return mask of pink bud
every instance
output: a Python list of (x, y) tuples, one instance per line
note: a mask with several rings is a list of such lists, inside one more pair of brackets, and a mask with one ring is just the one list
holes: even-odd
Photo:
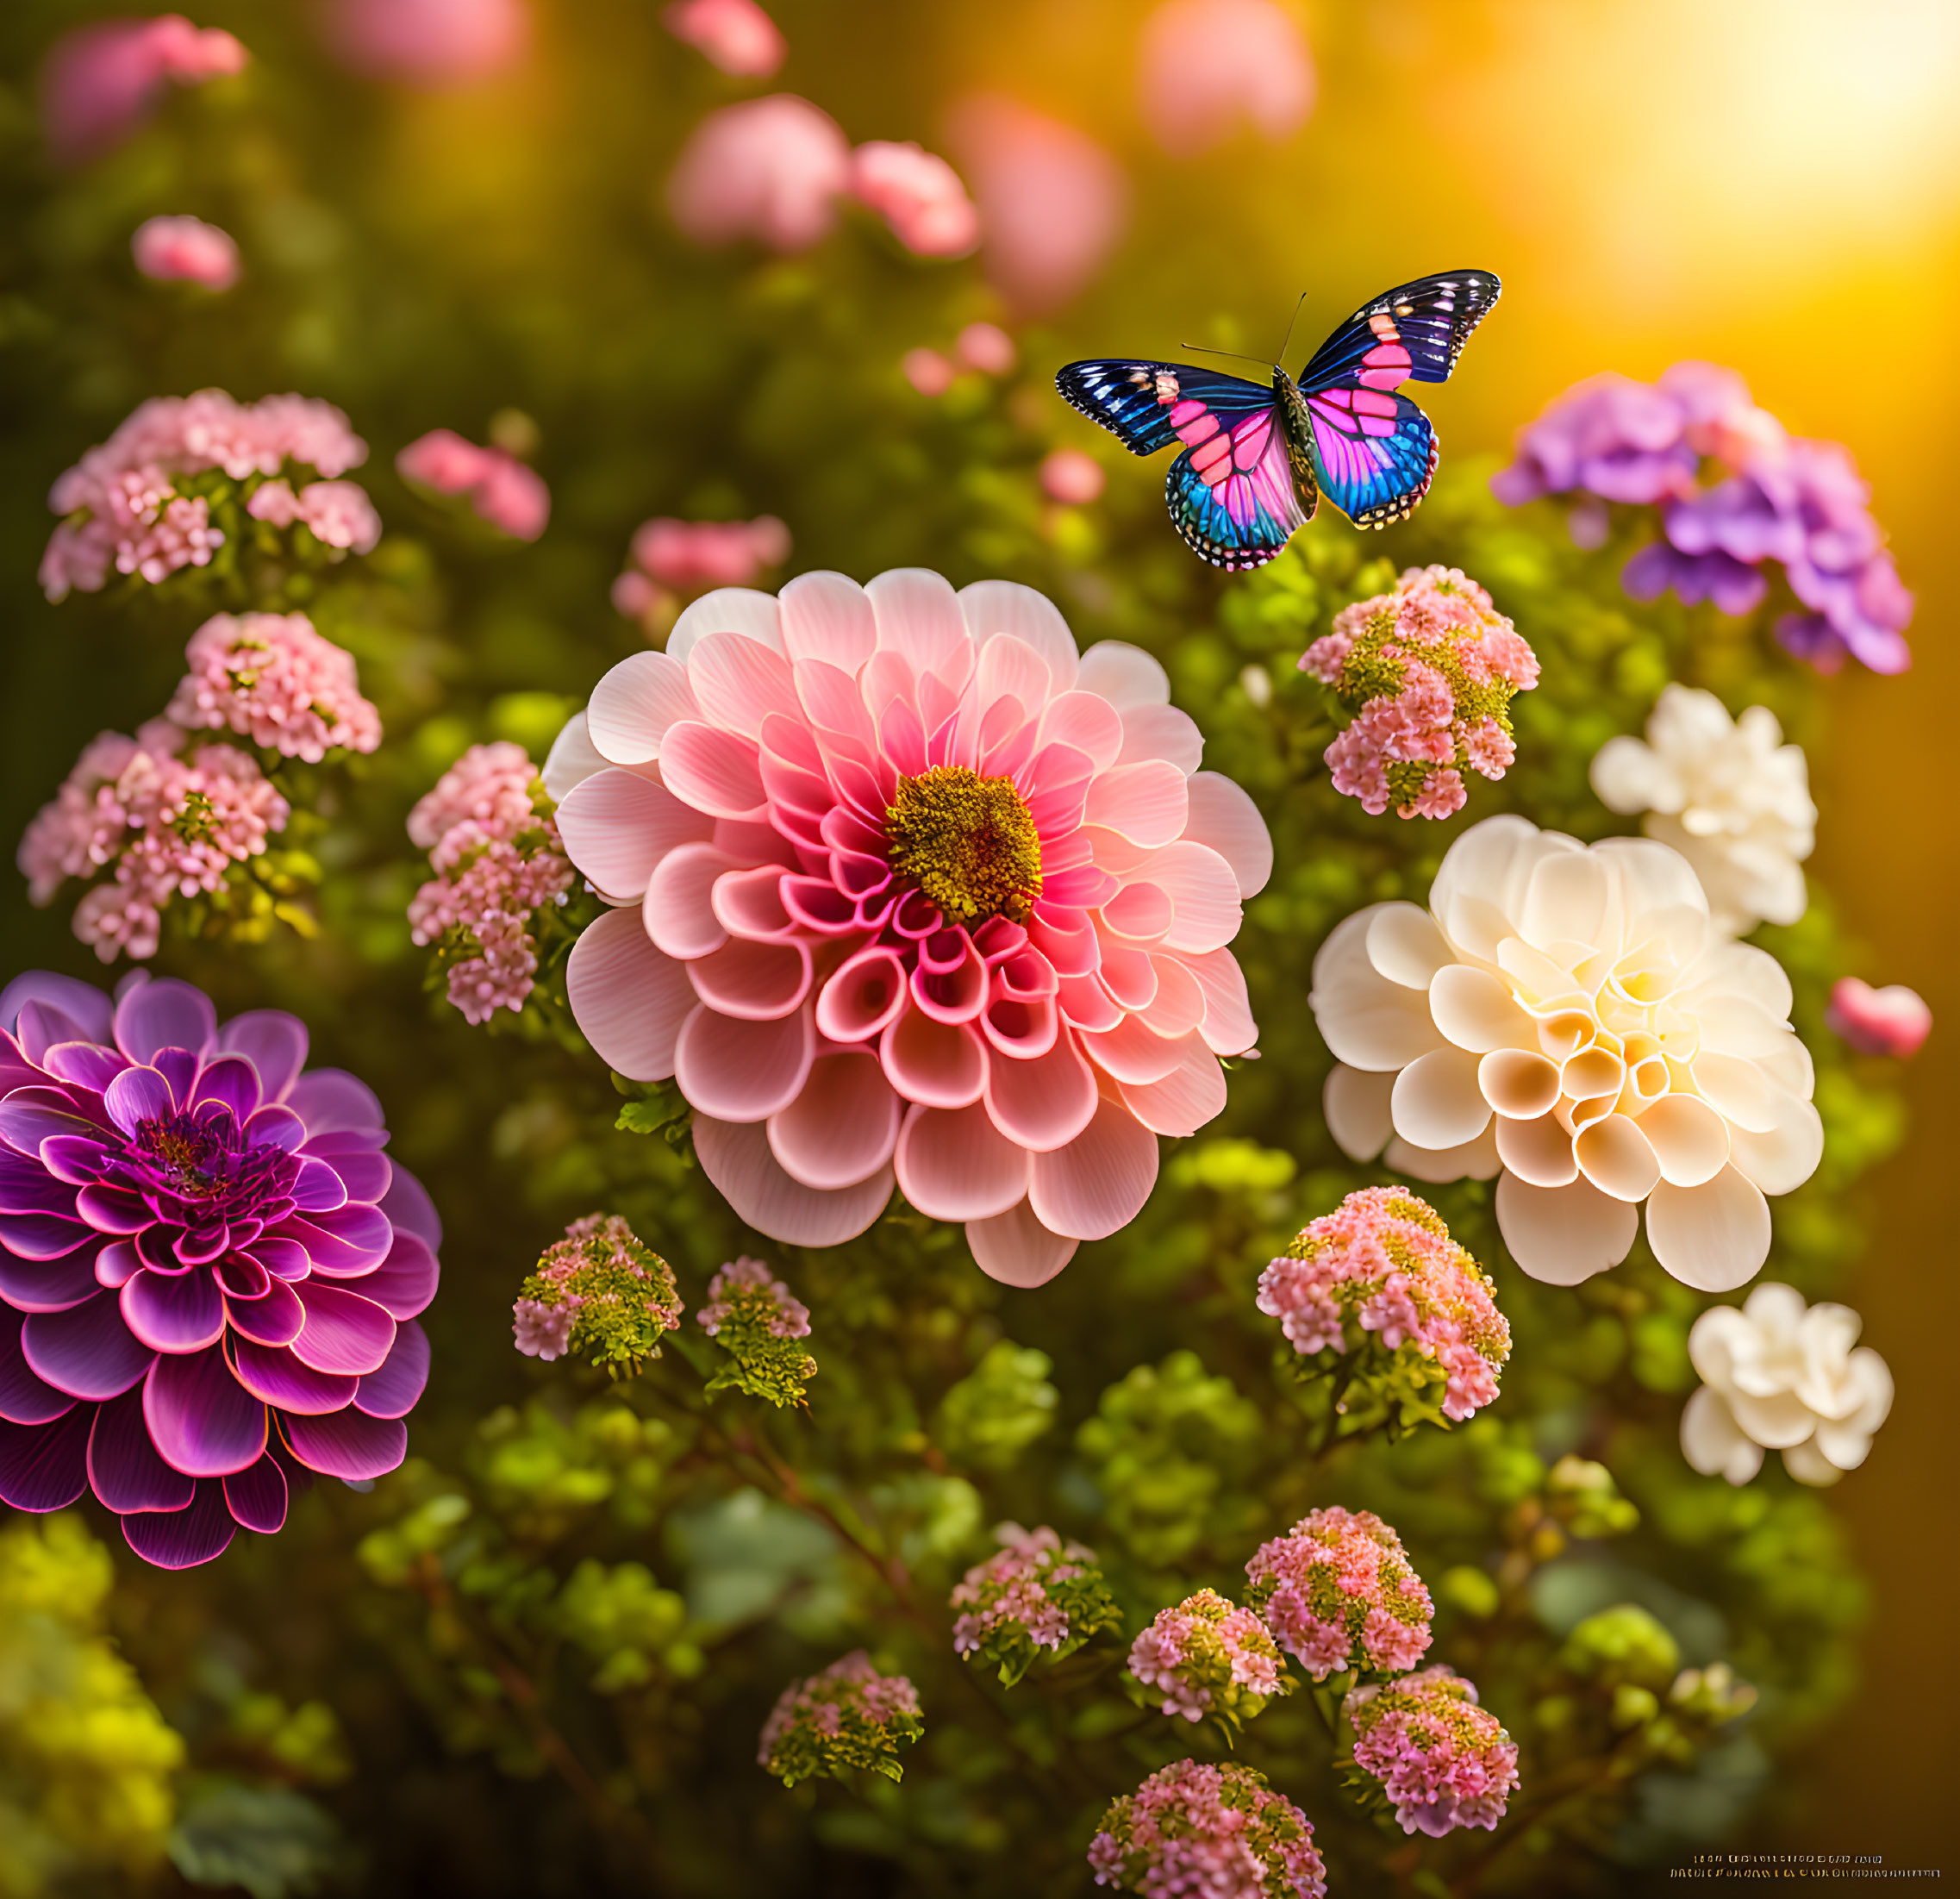
[(1857, 978), (1843, 978), (1833, 986), (1826, 1016), (1827, 1025), (1857, 1052), (1904, 1059), (1914, 1055), (1929, 1035), (1933, 1021), (1930, 1007), (1913, 990), (1899, 984), (1876, 990)]
[(1005, 376), (1014, 367), (1018, 353), (1013, 339), (1002, 328), (990, 322), (978, 322), (965, 326), (957, 340), (956, 353), (964, 367), (995, 376)]
[(843, 133), (827, 114), (801, 97), (783, 93), (731, 106), (708, 116), (690, 135), (668, 181), (668, 206), (683, 234), (698, 244), (717, 245), (747, 237), (783, 253), (804, 250), (830, 232), (835, 219), (834, 200), (851, 187), (851, 153)]
[(237, 247), (227, 232), (192, 216), (154, 216), (138, 228), (132, 239), (132, 252), (138, 271), (153, 279), (192, 281), (215, 290), (228, 290), (238, 278), (240, 265)]
[(665, 12), (664, 22), (673, 36), (699, 50), (714, 66), (735, 77), (761, 78), (772, 74), (782, 64), (787, 50), (783, 37), (768, 15), (752, 0), (679, 0)]
[(1039, 477), (1043, 490), (1052, 500), (1067, 504), (1083, 505), (1097, 500), (1105, 490), (1106, 475), (1099, 463), (1080, 450), (1064, 448), (1052, 452), (1040, 464)]
[(979, 238), (978, 217), (958, 177), (945, 159), (927, 153), (915, 144), (875, 141), (858, 147), (852, 156), (851, 189), (862, 203), (883, 216), (900, 241), (917, 255), (952, 257), (974, 249)]
[(191, 85), (241, 71), (249, 58), (242, 44), (222, 29), (199, 29), (180, 14), (148, 18), (109, 20), (76, 29), (56, 41), (43, 66), (41, 88), (44, 131), (56, 161), (71, 165), (99, 156), (122, 142), (147, 119), (167, 83)]
[(929, 397), (942, 397), (952, 384), (956, 373), (953, 364), (939, 352), (921, 347), (908, 352), (901, 359), (901, 369), (907, 379), (921, 395)]

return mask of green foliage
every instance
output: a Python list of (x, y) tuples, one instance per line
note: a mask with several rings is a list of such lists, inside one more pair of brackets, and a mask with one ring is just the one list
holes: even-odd
[(1023, 1451), (1054, 1427), (1060, 1394), (1047, 1377), (1054, 1364), (1046, 1353), (1001, 1339), (990, 1346), (974, 1371), (952, 1386), (940, 1402), (932, 1439), (948, 1459), (988, 1470), (1003, 1470), (1014, 1465)]
[(339, 1876), (349, 1868), (348, 1846), (334, 1819), (311, 1800), (287, 1788), (259, 1788), (218, 1779), (193, 1790), (170, 1838), (170, 1860), (184, 1879), (194, 1885), (221, 1889), (242, 1888), (255, 1899), (301, 1899), (341, 1883)]

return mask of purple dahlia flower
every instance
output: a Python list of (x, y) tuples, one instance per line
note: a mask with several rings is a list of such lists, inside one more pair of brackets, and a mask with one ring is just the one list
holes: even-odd
[(109, 996), (86, 983), (43, 971), (22, 975), (0, 992), (0, 1500), (26, 1511), (59, 1509), (91, 1488), (140, 1557), (165, 1568), (190, 1567), (222, 1553), (240, 1526), (268, 1534), (284, 1524), (289, 1490), (315, 1472), (359, 1481), (396, 1468), (405, 1452), (405, 1423), (428, 1379), (428, 1343), (415, 1319), (435, 1293), (440, 1227), (426, 1190), (382, 1153), (388, 1138), (379, 1103), (353, 1075), (329, 1068), (303, 1072), (309, 1034), (298, 1019), (278, 1011), (251, 1011), (220, 1026), (209, 999), (191, 985), (135, 971)]

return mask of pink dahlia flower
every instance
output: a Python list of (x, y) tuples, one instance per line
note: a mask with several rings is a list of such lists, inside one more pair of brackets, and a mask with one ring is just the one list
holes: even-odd
[(1107, 1809), (1087, 1855), (1097, 1883), (1160, 1899), (1326, 1899), (1325, 1863), (1314, 1844), (1314, 1827), (1299, 1808), (1271, 1790), (1258, 1771), (1236, 1764), (1215, 1765), (1187, 1759), (1161, 1769)]
[(360, 694), (353, 656), (319, 634), (305, 615), (216, 615), (194, 634), (186, 649), (187, 672), (165, 715), (184, 729), (227, 728), (265, 748), (316, 763), (333, 747), (371, 753), (381, 742), (381, 724), (377, 709)]
[(1413, 1668), (1430, 1645), (1433, 1599), (1414, 1570), (1395, 1531), (1373, 1514), (1333, 1506), (1310, 1512), (1284, 1536), (1264, 1543), (1247, 1565), (1248, 1599), (1280, 1644), (1319, 1682), (1335, 1671), (1371, 1669), (1390, 1673)]
[(921, 256), (957, 257), (973, 250), (979, 240), (978, 217), (956, 172), (943, 158), (927, 153), (915, 143), (878, 141), (857, 147), (851, 161), (851, 190), (859, 201), (884, 217), (896, 238), (909, 250)]
[(1876, 990), (1857, 978), (1844, 978), (1833, 985), (1826, 1015), (1826, 1025), (1859, 1053), (1907, 1059), (1915, 1054), (1931, 1033), (1933, 1020), (1930, 1008), (1916, 990), (1896, 984)]
[(1227, 139), (1241, 119), (1249, 120), (1263, 137), (1276, 143), (1299, 128), (1312, 109), (1315, 91), (1314, 70), (1298, 24), (1275, 0), (1167, 0), (1146, 21), (1141, 38), (1139, 89), (1143, 116), (1160, 145), (1175, 156), (1195, 155)]
[(666, 199), (682, 234), (700, 245), (719, 245), (747, 237), (780, 253), (805, 250), (829, 233), (835, 222), (835, 200), (852, 188), (850, 144), (834, 121), (808, 100), (784, 93), (732, 105), (712, 114), (692, 133), (669, 180)]
[(539, 539), (550, 518), (550, 494), (543, 479), (532, 469), (500, 447), (478, 447), (447, 428), (429, 432), (405, 447), (396, 456), (396, 470), (404, 478), (425, 484), (445, 495), (468, 497), (478, 515), (507, 535), (527, 541)]
[(859, 586), (834, 573), (801, 576), (776, 597), (733, 589), (703, 597), (679, 619), (665, 653), (635, 654), (606, 675), (546, 767), (570, 858), (615, 909), (580, 937), (568, 967), (571, 1009), (600, 1056), (636, 1080), (674, 1077), (694, 1109), (696, 1148), (709, 1177), (752, 1227), (791, 1244), (840, 1244), (875, 1221), (895, 1184), (928, 1216), (961, 1221), (983, 1269), (1012, 1284), (1037, 1284), (1136, 1215), (1156, 1178), (1158, 1134), (1189, 1134), (1226, 1103), (1219, 1057), (1247, 1051), (1257, 1034), (1230, 943), (1270, 866), (1270, 840), (1252, 802), (1228, 779), (1198, 770), (1202, 742), (1153, 658), (1115, 641), (1081, 655), (1055, 607), (1026, 587), (983, 581), (958, 594), (935, 573), (908, 569)]
[(1358, 1767), (1380, 1783), (1405, 1833), (1439, 1838), (1461, 1826), (1495, 1829), (1519, 1783), (1517, 1747), (1494, 1716), (1480, 1708), (1475, 1684), (1439, 1665), (1379, 1686), (1357, 1687), (1347, 1696), (1343, 1711), (1355, 1732), (1354, 1759)]
[(528, 47), (530, 21), (522, 0), (328, 0), (323, 17), (324, 35), (335, 57), (349, 69), (367, 76), (430, 89), (440, 89), (482, 82), (510, 68), (521, 59)]
[(395, 1469), (405, 1454), (405, 1418), (426, 1384), (429, 1348), (415, 1318), (436, 1291), (440, 1226), (424, 1190), (381, 1152), (389, 1138), (376, 1096), (352, 1075), (331, 1069), (306, 1071), (307, 1028), (290, 1014), (256, 1010), (220, 1025), (208, 997), (187, 984), (134, 972), (109, 996), (66, 976), (33, 971), (0, 993), (0, 1499), (30, 1512), (65, 1509), (91, 1488), (140, 1557), (170, 1569), (209, 1561), (228, 1546), (239, 1526), (268, 1534), (283, 1526), (290, 1489), (313, 1472), (361, 1481)]
[(190, 216), (153, 217), (138, 228), (132, 239), (132, 253), (139, 272), (153, 279), (192, 281), (215, 290), (228, 290), (240, 275), (239, 254), (234, 240), (222, 229)]
[(737, 77), (758, 78), (771, 76), (782, 64), (788, 50), (781, 32), (755, 0), (679, 0), (666, 9), (662, 17), (671, 34), (696, 49), (721, 71)]
[(59, 164), (75, 164), (101, 155), (119, 144), (145, 122), (168, 84), (190, 85), (240, 72), (249, 58), (243, 46), (228, 31), (198, 28), (181, 15), (114, 19), (77, 28), (58, 41), (47, 57), (41, 81), (44, 129), (51, 152)]

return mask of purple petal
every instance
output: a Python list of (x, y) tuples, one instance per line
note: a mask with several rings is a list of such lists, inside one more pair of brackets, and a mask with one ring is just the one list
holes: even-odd
[(387, 1259), (380, 1267), (358, 1282), (360, 1295), (379, 1305), (398, 1320), (411, 1319), (428, 1307), (437, 1290), (440, 1270), (434, 1252), (424, 1240), (410, 1232), (397, 1231)]
[(386, 1215), (375, 1207), (352, 1204), (309, 1219), (295, 1215), (280, 1223), (278, 1236), (296, 1240), (306, 1248), (312, 1272), (332, 1277), (355, 1277), (370, 1272), (384, 1260), (392, 1241), (391, 1226)]
[(200, 1053), (188, 1048), (170, 1047), (159, 1050), (151, 1063), (164, 1078), (176, 1100), (188, 1109), (191, 1103), (197, 1078), (203, 1065)]
[(334, 1131), (374, 1129), (385, 1125), (385, 1116), (378, 1100), (365, 1084), (344, 1071), (321, 1068), (303, 1076), (288, 1095), (287, 1102), (303, 1119), (313, 1135)]
[(150, 1434), (160, 1454), (175, 1468), (197, 1477), (219, 1477), (243, 1470), (265, 1452), (267, 1417), (264, 1403), (253, 1398), (235, 1378), (219, 1346), (211, 1346), (198, 1353), (158, 1357), (144, 1385), (144, 1410)]
[(246, 1121), (242, 1132), (248, 1145), (276, 1146), (288, 1153), (296, 1152), (304, 1143), (308, 1134), (305, 1121), (286, 1104), (270, 1104), (260, 1108)]
[(128, 1064), (118, 1050), (91, 1042), (78, 1040), (60, 1043), (49, 1049), (42, 1065), (47, 1072), (61, 1081), (85, 1088), (99, 1096)]
[[(309, 1214), (334, 1212), (348, 1203), (351, 1196), (339, 1167), (346, 1165), (309, 1158), (302, 1159), (299, 1176), (291, 1191), (296, 1208)], [(377, 1194), (364, 1197), (371, 1203), (380, 1196)], [(384, 1159), (380, 1164), (384, 1170), (388, 1165)]]
[(77, 1212), (75, 1187), (51, 1175), (46, 1168), (4, 1149), (0, 1149), (0, 1215), (41, 1215), (74, 1217)]
[(309, 1159), (317, 1158), (322, 1164), (330, 1165), (340, 1181), (347, 1200), (372, 1205), (382, 1201), (397, 1171), (386, 1156), (379, 1152), (319, 1154), (309, 1144)]
[(325, 1415), (345, 1409), (356, 1397), (359, 1381), (355, 1377), (328, 1375), (305, 1365), (288, 1349), (261, 1346), (247, 1339), (237, 1339), (233, 1343), (234, 1370), (240, 1384), (254, 1396), (285, 1412), (304, 1415)]
[(309, 1044), (308, 1028), (296, 1017), (279, 1010), (260, 1010), (244, 1013), (222, 1025), (215, 1044), (220, 1050), (240, 1055), (252, 1062), (259, 1075), (264, 1100), (282, 1100), (304, 1066)]
[(28, 1365), (46, 1382), (73, 1396), (99, 1402), (122, 1394), (143, 1377), (153, 1357), (122, 1321), (115, 1294), (101, 1290), (64, 1311), (30, 1313), (23, 1327), (21, 1343)]
[(405, 1456), (406, 1427), (399, 1421), (373, 1419), (359, 1411), (348, 1410), (327, 1417), (295, 1416), (284, 1421), (283, 1427), (293, 1452), (301, 1462), (321, 1474), (357, 1480), (378, 1477), (398, 1467)]
[(170, 978), (153, 978), (122, 988), (115, 1011), (113, 1031), (115, 1042), (133, 1062), (148, 1063), (165, 1048), (178, 1048), (202, 1055), (215, 1036), (215, 1012), (205, 994), (187, 983)]
[(310, 1135), (304, 1145), (303, 1152), (309, 1155), (336, 1160), (346, 1155), (376, 1153), (389, 1145), (390, 1136), (384, 1128), (359, 1130), (338, 1130)]
[(154, 1223), (156, 1215), (147, 1202), (139, 1195), (127, 1189), (93, 1182), (81, 1190), (75, 1205), (76, 1215), (96, 1231), (110, 1235), (125, 1236), (138, 1234)]
[(119, 1288), (136, 1271), (143, 1269), (143, 1262), (133, 1241), (120, 1238), (104, 1245), (96, 1259), (93, 1277), (100, 1285), (112, 1289)]
[(251, 1062), (240, 1056), (224, 1056), (209, 1064), (198, 1078), (191, 1097), (193, 1104), (216, 1102), (228, 1108), (237, 1122), (244, 1124), (261, 1104), (262, 1092), (259, 1072)]
[(269, 1454), (247, 1471), (222, 1479), (227, 1503), (234, 1518), (243, 1527), (264, 1534), (276, 1534), (284, 1524), (288, 1506), (288, 1484), (278, 1460)]
[(224, 1334), (225, 1304), (213, 1273), (197, 1268), (181, 1273), (159, 1273), (147, 1270), (137, 1272), (122, 1285), (119, 1296), (121, 1316), (141, 1343), (159, 1352), (190, 1352), (214, 1344)]
[(103, 1095), (103, 1104), (117, 1128), (126, 1135), (134, 1138), (145, 1122), (168, 1120), (178, 1112), (178, 1102), (162, 1072), (152, 1066), (133, 1065), (117, 1075)]
[(64, 1134), (47, 1136), (40, 1143), (39, 1161), (41, 1169), (65, 1184), (78, 1186), (88, 1184), (98, 1178), (112, 1155), (110, 1143), (92, 1131), (85, 1134)]
[(62, 1091), (52, 1087), (17, 1088), (0, 1102), (0, 1140), (29, 1159), (38, 1159), (41, 1142), (54, 1135), (85, 1137), (96, 1132), (94, 1124), (82, 1116), (78, 1103)]
[(0, 1026), (12, 1029), (22, 1009), (30, 1000), (47, 1003), (78, 1022), (90, 1039), (105, 1042), (109, 1037), (112, 1008), (109, 997), (93, 984), (64, 975), (38, 971), (22, 973), (0, 990)]
[(0, 1246), (19, 1259), (32, 1261), (51, 1260), (71, 1253), (84, 1242), (95, 1237), (91, 1228), (79, 1221), (45, 1213), (17, 1215), (0, 1215)]
[(74, 1502), (86, 1487), (86, 1450), (94, 1414), (93, 1407), (77, 1407), (53, 1422), (34, 1427), (0, 1422), (0, 1500), (20, 1510), (43, 1512), (61, 1509)]
[(171, 1271), (178, 1270), (180, 1263), (177, 1252), (177, 1242), (184, 1236), (183, 1227), (159, 1224), (148, 1227), (134, 1237), (134, 1246), (143, 1264), (155, 1270)]
[(134, 1390), (98, 1409), (86, 1454), (88, 1477), (96, 1496), (107, 1508), (120, 1514), (182, 1510), (193, 1502), (196, 1480), (172, 1469), (157, 1452), (145, 1425), (140, 1392)]
[(440, 1220), (426, 1190), (417, 1179), (399, 1165), (394, 1167), (392, 1182), (379, 1204), (397, 1231), (404, 1230), (423, 1240), (432, 1250), (440, 1250), (442, 1234)]
[(229, 1229), (221, 1222), (212, 1226), (195, 1228), (186, 1233), (175, 1246), (177, 1259), (188, 1267), (208, 1265), (230, 1250), (231, 1240)]
[(35, 1065), (45, 1067), (48, 1050), (60, 1044), (87, 1040), (86, 1028), (68, 1012), (45, 1001), (31, 1001), (22, 1007), (14, 1029), (23, 1056)]
[(30, 1313), (62, 1311), (76, 1305), (97, 1290), (97, 1265), (100, 1257), (84, 1249), (49, 1262), (21, 1260), (0, 1250), (0, 1298), (19, 1310)]
[(311, 1264), (305, 1247), (297, 1241), (270, 1234), (262, 1234), (251, 1242), (247, 1254), (273, 1277), (283, 1279), (296, 1280), (308, 1277)]
[(400, 1326), (386, 1361), (378, 1371), (361, 1377), (353, 1402), (358, 1409), (372, 1417), (402, 1418), (420, 1401), (427, 1384), (430, 1363), (430, 1349), (424, 1329), (411, 1321)]
[(21, 1425), (41, 1425), (57, 1419), (72, 1406), (76, 1400), (44, 1383), (26, 1362), (21, 1345), (23, 1315), (0, 1310), (0, 1420)]
[(272, 1283), (270, 1277), (260, 1264), (244, 1253), (234, 1253), (218, 1263), (215, 1270), (221, 1290), (234, 1301), (255, 1301), (265, 1296)]
[(213, 1560), (230, 1546), (237, 1527), (226, 1500), (224, 1485), (214, 1480), (198, 1483), (190, 1507), (173, 1513), (153, 1513), (125, 1516), (121, 1523), (128, 1546), (140, 1558), (155, 1566), (176, 1571)]
[(309, 1279), (297, 1284), (294, 1289), (306, 1310), (306, 1323), (292, 1346), (293, 1352), (306, 1365), (323, 1372), (361, 1376), (380, 1369), (393, 1343), (396, 1323), (383, 1306), (344, 1288)]

